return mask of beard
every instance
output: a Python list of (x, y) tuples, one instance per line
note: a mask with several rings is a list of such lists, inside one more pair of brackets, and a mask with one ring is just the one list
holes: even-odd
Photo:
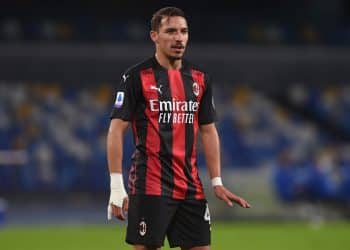
[(178, 56), (170, 55), (167, 56), (170, 61), (172, 61), (181, 60), (183, 56), (183, 54), (182, 54)]
[(168, 59), (173, 61), (177, 60), (181, 60), (183, 58), (184, 52), (179, 54), (173, 53), (171, 53), (167, 54), (167, 57)]
[(159, 46), (155, 49), (160, 53), (168, 60), (174, 62), (182, 59), (184, 55), (186, 46), (182, 46), (182, 51), (178, 53), (175, 52), (177, 51), (173, 51), (171, 47), (166, 48), (165, 46)]

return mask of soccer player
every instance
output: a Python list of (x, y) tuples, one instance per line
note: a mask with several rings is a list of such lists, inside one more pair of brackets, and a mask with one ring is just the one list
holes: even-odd
[[(160, 249), (166, 236), (171, 247), (181, 247), (181, 249), (208, 250), (210, 243), (210, 214), (198, 173), (196, 162), (196, 141), (199, 133), (213, 188), (216, 196), (231, 206), (236, 203), (245, 208), (250, 208), (249, 203), (242, 198), (232, 193), (222, 185), (220, 166), (219, 140), (215, 124), (215, 111), (210, 78), (207, 73), (183, 59), (189, 35), (188, 26), (183, 11), (174, 7), (166, 7), (157, 11), (152, 17), (150, 36), (155, 45), (155, 55), (148, 59), (132, 67), (124, 73), (117, 89), (115, 102), (111, 115), (111, 121), (107, 141), (107, 152), (111, 183), (111, 190), (108, 211), (109, 220), (114, 216), (121, 220), (128, 219), (126, 242), (133, 245), (135, 250), (147, 250)], [(131, 122), (135, 146), (135, 151), (132, 157), (132, 165), (129, 173), (128, 194), (125, 192), (122, 175), (123, 136), (128, 126)]]

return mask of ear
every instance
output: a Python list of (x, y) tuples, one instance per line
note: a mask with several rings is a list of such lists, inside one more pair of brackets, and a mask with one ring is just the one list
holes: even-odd
[(150, 32), (150, 36), (151, 40), (155, 43), (157, 43), (158, 37), (158, 32), (156, 31), (151, 30)]

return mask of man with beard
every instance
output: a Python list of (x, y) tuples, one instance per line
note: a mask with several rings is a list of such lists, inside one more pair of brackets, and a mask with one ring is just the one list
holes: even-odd
[[(136, 250), (149, 250), (160, 249), (166, 236), (171, 247), (181, 247), (181, 249), (208, 250), (210, 243), (210, 213), (199, 176), (196, 161), (196, 150), (197, 134), (200, 137), (214, 191), (217, 197), (231, 206), (236, 203), (245, 208), (250, 208), (249, 203), (224, 187), (221, 180), (219, 139), (215, 125), (215, 109), (213, 101), (211, 81), (207, 73), (182, 58), (188, 41), (188, 26), (183, 11), (174, 7), (166, 7), (157, 11), (152, 17), (150, 36), (155, 45), (155, 55), (126, 71), (116, 91), (116, 99), (111, 115), (111, 121), (107, 141), (108, 164), (111, 178), (111, 191), (108, 212), (109, 218), (114, 216), (121, 220), (128, 219), (126, 242), (133, 245)], [(123, 136), (130, 122), (133, 131), (135, 150), (129, 175), (128, 195), (124, 189), (122, 174), (122, 154)]]

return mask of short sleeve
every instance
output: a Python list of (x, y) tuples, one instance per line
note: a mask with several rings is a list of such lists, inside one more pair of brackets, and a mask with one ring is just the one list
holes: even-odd
[(202, 97), (200, 102), (199, 113), (199, 124), (201, 125), (208, 124), (212, 123), (216, 121), (216, 114), (214, 102), (214, 101), (211, 78), (210, 77), (206, 75), (205, 82), (205, 89)]
[(117, 88), (115, 94), (115, 100), (110, 116), (111, 119), (118, 118), (127, 121), (131, 121), (134, 115), (139, 97), (139, 82), (135, 74), (129, 73), (124, 73), (121, 80)]

